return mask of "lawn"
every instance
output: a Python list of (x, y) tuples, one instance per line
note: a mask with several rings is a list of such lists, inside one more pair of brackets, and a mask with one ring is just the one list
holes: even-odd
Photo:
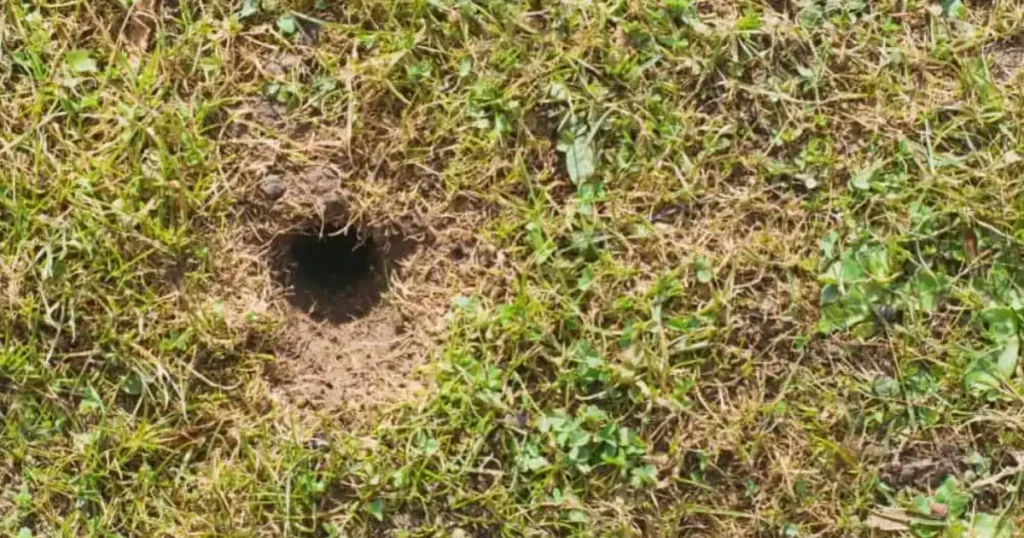
[(1024, 4), (1016, 0), (157, 0), (0, 1), (0, 537), (440, 537), (596, 536), (1008, 538), (1024, 531), (1024, 360)]

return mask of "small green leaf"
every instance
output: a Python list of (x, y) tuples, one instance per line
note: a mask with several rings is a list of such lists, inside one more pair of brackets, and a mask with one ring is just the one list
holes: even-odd
[(375, 499), (366, 505), (366, 509), (369, 514), (379, 521), (383, 521), (384, 502), (380, 499)]
[(565, 86), (565, 85), (559, 82), (553, 82), (548, 88), (548, 95), (552, 98), (559, 101), (568, 101), (570, 95), (569, 91)]
[(577, 283), (577, 288), (581, 291), (587, 291), (591, 286), (595, 278), (594, 272), (591, 267), (586, 267), (583, 271)]
[(1012, 336), (1015, 337), (1018, 331), (1016, 313), (1011, 309), (1007, 308), (990, 308), (982, 311), (982, 317), (985, 321), (988, 327), (989, 336), (994, 343), (1003, 343)]
[(291, 13), (280, 16), (276, 24), (281, 33), (287, 36), (290, 36), (294, 34), (298, 31), (298, 24), (296, 18)]
[(534, 456), (524, 456), (520, 458), (520, 465), (524, 470), (532, 472), (540, 470), (549, 466), (550, 462), (543, 456), (536, 455)]
[(1010, 518), (996, 516), (991, 514), (983, 513), (979, 513), (973, 518), (970, 532), (966, 535), (972, 538), (1010, 538), (1013, 534), (1013, 526)]
[(22, 484), (18, 492), (13, 497), (14, 502), (20, 509), (27, 510), (32, 506), (32, 496), (26, 484)]
[(632, 469), (631, 474), (631, 485), (636, 488), (657, 484), (657, 469), (652, 465), (648, 465)]
[(970, 500), (970, 496), (963, 491), (956, 479), (950, 476), (946, 478), (936, 491), (934, 496), (934, 500), (939, 503), (946, 505), (949, 510), (949, 514), (954, 517), (960, 517), (966, 509)]
[(966, 373), (964, 379), (965, 385), (969, 392), (976, 396), (980, 396), (1000, 387), (1001, 383), (986, 367), (984, 363), (979, 362), (970, 367)]
[(79, 413), (87, 413), (94, 410), (98, 411), (102, 411), (104, 407), (101, 398), (95, 389), (88, 385), (85, 390), (82, 398), (79, 403), (78, 409)]
[(872, 385), (872, 390), (877, 396), (885, 398), (891, 398), (898, 397), (901, 392), (900, 384), (894, 379), (888, 376), (883, 375), (875, 379)]
[(939, 3), (942, 9), (942, 14), (947, 17), (958, 17), (964, 13), (966, 9), (960, 0), (940, 0)]
[(472, 73), (473, 65), (473, 59), (467, 56), (460, 61), (459, 68), (459, 77), (464, 78), (468, 76)]
[(145, 383), (142, 377), (137, 372), (133, 372), (126, 376), (122, 382), (121, 389), (126, 394), (137, 396), (142, 394)]
[(33, 538), (33, 534), (31, 530), (27, 527), (21, 527), (17, 535), (17, 538)]
[(596, 172), (596, 157), (591, 142), (589, 127), (581, 123), (576, 123), (560, 133), (557, 149), (565, 154), (566, 166), (570, 179), (575, 185), (585, 181)]
[(997, 362), (997, 368), (1002, 375), (1008, 378), (1013, 376), (1017, 366), (1020, 346), (1019, 337), (1013, 336), (1007, 340), (1006, 344), (1000, 353)]
[(874, 174), (874, 170), (861, 170), (852, 176), (850, 182), (851, 186), (859, 190), (868, 190), (871, 186), (871, 180)]
[(924, 515), (931, 515), (931, 504), (932, 502), (929, 498), (922, 495), (916, 495), (913, 500), (914, 508), (917, 513)]
[(431, 455), (436, 454), (440, 447), (439, 443), (436, 439), (430, 438), (426, 438), (422, 443), (420, 447), (421, 452), (426, 455)]
[(75, 49), (65, 53), (65, 61), (70, 70), (76, 74), (94, 73), (99, 69), (96, 61), (91, 55), (89, 51), (81, 49)]
[(260, 10), (260, 0), (243, 0), (242, 6), (238, 14), (238, 19), (241, 20), (257, 14)]
[(582, 510), (570, 510), (568, 514), (568, 519), (570, 522), (582, 524), (587, 523), (588, 519), (586, 513)]
[(708, 259), (702, 256), (696, 259), (694, 263), (697, 280), (701, 283), (707, 284), (714, 279), (714, 272)]
[(576, 141), (566, 153), (566, 159), (568, 172), (571, 180), (575, 183), (580, 183), (590, 177), (595, 171), (593, 150), (588, 142), (581, 138)]
[(930, 313), (935, 311), (939, 304), (939, 300), (946, 284), (946, 279), (944, 275), (935, 274), (930, 271), (922, 271), (916, 275), (915, 283), (918, 298), (921, 309)]
[(842, 294), (837, 285), (833, 284), (828, 284), (822, 288), (820, 296), (820, 304), (824, 306), (838, 302), (842, 298)]

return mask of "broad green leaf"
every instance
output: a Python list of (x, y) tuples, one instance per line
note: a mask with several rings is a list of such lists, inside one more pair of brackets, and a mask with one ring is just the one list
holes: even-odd
[(593, 149), (585, 138), (578, 138), (566, 152), (566, 163), (568, 172), (571, 180), (575, 183), (579, 183), (585, 180), (595, 173), (594, 156)]
[(89, 51), (81, 49), (75, 49), (65, 53), (65, 61), (68, 67), (73, 73), (78, 74), (92, 73), (98, 71), (98, 66), (96, 60), (91, 55)]
[(970, 500), (970, 496), (962, 490), (957, 480), (951, 476), (946, 478), (936, 491), (934, 496), (934, 500), (939, 503), (946, 505), (951, 516), (958, 517), (962, 515), (966, 509)]
[(839, 238), (839, 234), (833, 230), (818, 242), (821, 249), (823, 258), (827, 260), (831, 259), (834, 256), (835, 248)]
[(1010, 538), (1013, 534), (1013, 530), (1012, 519), (985, 513), (980, 513), (975, 515), (971, 523), (971, 528), (967, 536), (971, 538)]
[(945, 283), (946, 279), (944, 275), (938, 275), (929, 271), (922, 271), (917, 274), (914, 282), (919, 302), (921, 309), (927, 312), (934, 312), (938, 305), (939, 299), (945, 287)]
[(839, 273), (841, 281), (848, 282), (858, 281), (864, 278), (864, 272), (862, 266), (853, 254), (846, 254), (842, 257), (841, 266), (841, 272)]
[(560, 133), (557, 149), (565, 154), (567, 172), (574, 185), (585, 181), (596, 172), (596, 157), (591, 141), (589, 127), (580, 123), (576, 123)]
[(1019, 354), (1019, 339), (1016, 335), (1007, 339), (1006, 343), (999, 355), (997, 362), (997, 368), (1002, 375), (1006, 377), (1013, 376), (1017, 366)]
[(1006, 308), (989, 308), (982, 312), (982, 317), (985, 321), (988, 327), (988, 333), (993, 342), (998, 343), (1002, 343), (1012, 336), (1016, 336), (1018, 329), (1016, 313), (1012, 309)]
[(366, 505), (366, 509), (369, 514), (379, 521), (383, 521), (384, 501), (380, 499), (375, 499)]
[(143, 393), (145, 383), (141, 376), (137, 372), (132, 372), (125, 377), (121, 386), (121, 390), (127, 394), (137, 396)]
[(989, 308), (982, 312), (982, 316), (988, 327), (988, 334), (990, 339), (1001, 348), (996, 359), (996, 366), (999, 373), (1006, 377), (1012, 376), (1016, 369), (1019, 355), (1020, 339), (1018, 333), (1017, 313), (1009, 308)]
[(816, 327), (817, 331), (826, 334), (841, 330), (848, 329), (869, 319), (871, 315), (869, 311), (867, 311), (858, 304), (852, 304), (834, 303), (824, 307), (821, 311), (821, 316)]
[(824, 306), (830, 304), (837, 302), (841, 299), (842, 295), (837, 285), (833, 284), (828, 284), (822, 288), (820, 296), (820, 304)]
[(889, 277), (892, 273), (889, 251), (882, 245), (866, 250), (864, 257), (864, 265), (871, 276), (877, 279), (884, 279)]
[(850, 185), (854, 188), (860, 190), (870, 190), (872, 183), (881, 167), (881, 163), (875, 162), (869, 167), (856, 172), (851, 176)]
[(967, 390), (975, 396), (981, 396), (995, 389), (999, 388), (1000, 382), (989, 370), (984, 364), (979, 363), (972, 366), (965, 375), (964, 380)]
[(295, 16), (291, 14), (286, 14), (279, 17), (276, 24), (281, 33), (287, 36), (291, 36), (297, 32), (298, 28), (297, 22)]
[(525, 455), (520, 458), (520, 466), (527, 471), (536, 471), (548, 467), (551, 463), (543, 456), (533, 456)]
[(873, 381), (872, 390), (877, 396), (889, 398), (898, 397), (901, 392), (900, 384), (894, 379), (888, 376), (880, 376)]

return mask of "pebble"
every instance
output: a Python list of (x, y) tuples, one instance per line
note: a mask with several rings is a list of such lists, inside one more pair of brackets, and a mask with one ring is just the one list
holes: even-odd
[(260, 189), (264, 196), (272, 200), (278, 200), (285, 194), (286, 188), (280, 176), (276, 175), (268, 175), (260, 182)]

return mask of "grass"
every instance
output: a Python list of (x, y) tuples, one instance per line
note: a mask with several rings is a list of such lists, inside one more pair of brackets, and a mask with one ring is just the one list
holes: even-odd
[[(1024, 10), (1018, 1), (703, 0), (542, 2), (379, 0), (345, 2), (188, 0), (163, 3), (141, 51), (124, 35), (126, 6), (114, 1), (6, 2), (0, 10), (0, 532), (12, 536), (1012, 536), (1022, 527), (1019, 493), (1024, 474), (1020, 328), (1024, 306), (1022, 198)], [(421, 239), (421, 257), (399, 274), (390, 299), (412, 319), (426, 354), (422, 392), (385, 405), (301, 411), (275, 397), (273, 375), (286, 316), (260, 249), (269, 237), (329, 214), (332, 202), (342, 204), (345, 224)], [(274, 205), (258, 195), (268, 170), (287, 178), (289, 195)], [(314, 196), (302, 191), (318, 169), (337, 174), (337, 185)]]

